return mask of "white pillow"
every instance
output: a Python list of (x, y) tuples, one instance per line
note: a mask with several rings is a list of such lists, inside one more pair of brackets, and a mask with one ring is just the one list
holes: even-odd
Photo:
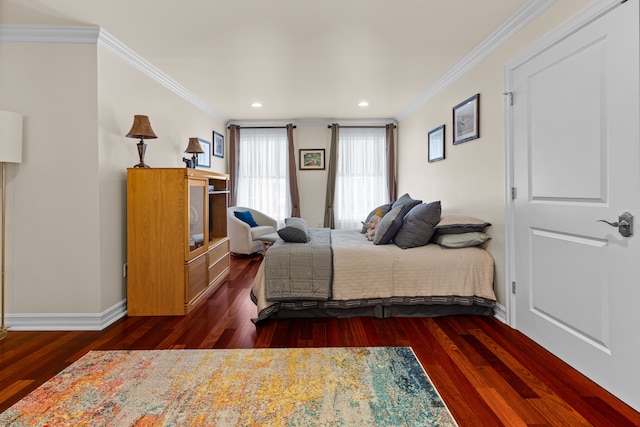
[(491, 237), (483, 232), (466, 232), (468, 233), (449, 234), (437, 235), (434, 240), (439, 245), (450, 248), (462, 248), (480, 245), (490, 239)]

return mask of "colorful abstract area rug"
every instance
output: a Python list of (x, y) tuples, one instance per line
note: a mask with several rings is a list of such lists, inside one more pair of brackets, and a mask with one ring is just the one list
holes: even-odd
[(89, 353), (0, 415), (0, 426), (296, 426), (456, 426), (455, 422), (410, 347), (361, 347), (353, 348), (207, 350), (95, 351)]

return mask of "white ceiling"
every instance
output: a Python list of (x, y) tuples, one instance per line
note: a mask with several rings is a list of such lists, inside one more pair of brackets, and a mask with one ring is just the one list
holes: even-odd
[[(213, 0), (0, 0), (0, 22), (14, 24), (96, 25), (103, 28), (141, 56), (207, 103), (224, 118), (235, 120), (371, 119), (396, 118), (473, 49), (524, 7), (539, 0)], [(369, 108), (357, 107), (361, 100), (369, 101)], [(264, 105), (259, 110), (250, 106), (256, 100)]]

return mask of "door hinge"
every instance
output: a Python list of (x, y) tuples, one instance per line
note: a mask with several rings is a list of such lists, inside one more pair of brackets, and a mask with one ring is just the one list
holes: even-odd
[(512, 283), (511, 290), (512, 294), (516, 294), (516, 283), (514, 280)]
[(512, 187), (511, 190), (511, 196), (512, 200), (515, 200), (517, 196), (517, 191), (516, 187)]
[(514, 96), (513, 92), (509, 91), (510, 92), (503, 92), (502, 94), (506, 96), (508, 96), (509, 101), (509, 105), (513, 106), (514, 100)]

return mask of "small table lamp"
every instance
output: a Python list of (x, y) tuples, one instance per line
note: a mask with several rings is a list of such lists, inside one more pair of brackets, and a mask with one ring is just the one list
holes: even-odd
[(1, 286), (2, 300), (1, 313), (0, 340), (7, 336), (8, 331), (5, 325), (5, 238), (6, 231), (5, 220), (6, 216), (5, 212), (6, 202), (6, 163), (22, 163), (22, 142), (23, 116), (18, 113), (0, 110), (0, 161), (2, 164), (2, 238), (1, 244), (2, 258), (2, 279)]
[(133, 124), (131, 129), (126, 136), (132, 138), (140, 138), (140, 141), (137, 145), (140, 162), (133, 167), (138, 168), (149, 168), (149, 166), (144, 163), (144, 156), (146, 149), (146, 144), (144, 143), (144, 139), (155, 139), (157, 137), (151, 127), (148, 116), (144, 115), (135, 115)]
[(198, 138), (189, 138), (189, 141), (188, 146), (185, 151), (185, 153), (191, 153), (192, 155), (192, 166), (194, 169), (197, 165), (197, 154), (201, 153), (205, 153), (201, 146)]

